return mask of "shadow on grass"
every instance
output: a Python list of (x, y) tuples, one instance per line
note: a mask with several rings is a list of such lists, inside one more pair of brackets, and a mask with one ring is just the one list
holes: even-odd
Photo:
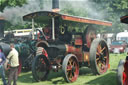
[(90, 68), (86, 67), (83, 67), (79, 69), (79, 75), (83, 75), (81, 76), (85, 75), (92, 74), (92, 70)]
[(85, 85), (89, 85), (87, 84), (92, 85), (117, 85), (117, 80), (116, 73), (114, 72), (108, 72), (110, 73), (106, 73), (106, 74), (102, 76), (102, 75), (99, 77), (84, 84)]
[[(117, 85), (117, 84), (116, 69), (112, 70), (111, 70), (108, 72), (102, 75), (93, 75), (92, 71), (90, 71), (92, 70), (86, 67), (81, 67), (83, 68), (80, 68), (79, 76), (90, 76), (94, 77), (92, 76), (98, 77), (96, 79), (92, 80), (91, 80), (88, 82), (81, 85)], [(63, 77), (63, 75), (64, 75), (62, 71), (58, 73), (56, 73), (54, 72), (51, 76), (53, 77), (50, 77), (52, 84), (56, 85), (57, 84), (69, 84), (67, 83), (66, 82)], [(58, 77), (62, 77), (54, 80), (51, 80)]]
[(23, 74), (19, 75), (18, 80), (19, 82), (28, 83), (33, 83), (34, 81), (33, 76), (32, 78), (32, 73), (30, 72), (23, 72), (21, 73)]
[[(66, 80), (65, 82), (63, 75), (64, 77), (64, 74), (62, 70), (58, 71), (60, 72), (51, 72), (48, 77), (47, 80), (52, 82), (54, 84), (66, 84)], [(79, 75), (82, 76), (90, 74), (92, 75), (91, 69), (90, 69), (86, 67), (83, 67), (79, 69)], [(55, 78), (56, 78), (56, 79), (55, 80)]]
[(62, 70), (60, 70), (57, 72), (51, 71), (48, 76), (47, 80), (50, 81), (54, 78), (62, 77), (63, 75), (61, 74), (63, 74)]
[[(59, 72), (55, 72), (51, 71), (49, 74), (47, 79), (45, 80), (48, 81), (49, 81), (53, 83), (54, 84), (56, 84), (58, 82), (63, 82), (61, 83), (65, 82), (63, 78), (62, 79), (63, 75), (62, 76), (63, 72), (60, 70)], [(31, 70), (30, 72), (23, 72), (19, 75), (18, 80), (18, 82), (27, 83), (35, 83), (36, 82), (33, 78)], [(59, 81), (58, 79), (56, 80), (56, 78), (59, 78)], [(55, 79), (55, 80), (51, 80), (54, 79)], [(60, 80), (60, 78), (61, 78), (61, 79)]]
[[(85, 85), (89, 85), (87, 84), (92, 85), (118, 85), (114, 82), (116, 82), (116, 72), (112, 71), (110, 71), (110, 72), (99, 76), (99, 77), (93, 80), (89, 80), (91, 81), (85, 83)], [(69, 84), (64, 80), (63, 75), (65, 74), (61, 71), (63, 70), (59, 70), (59, 72), (55, 72), (51, 71), (48, 76), (46, 80), (47, 83), (47, 81), (52, 83), (53, 85), (60, 84)], [(27, 84), (32, 83), (36, 83), (36, 82), (33, 78), (31, 71), (29, 72), (25, 73), (27, 72), (22, 72), (22, 73), (18, 78), (18, 82), (29, 83)], [(96, 76), (92, 73), (91, 69), (85, 67), (81, 67), (83, 68), (80, 68), (79, 76)]]

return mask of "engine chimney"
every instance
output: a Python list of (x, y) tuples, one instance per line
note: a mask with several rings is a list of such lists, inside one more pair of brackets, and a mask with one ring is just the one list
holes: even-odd
[(0, 17), (0, 39), (3, 38), (4, 38), (4, 24), (5, 22), (3, 17)]
[(59, 12), (60, 11), (59, 6), (59, 0), (52, 0), (52, 11), (55, 12)]

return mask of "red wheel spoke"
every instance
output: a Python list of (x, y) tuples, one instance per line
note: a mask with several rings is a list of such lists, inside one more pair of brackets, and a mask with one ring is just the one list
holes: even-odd
[(69, 70), (68, 75), (69, 80), (73, 80), (72, 79), (73, 75), (72, 77), (72, 72), (70, 71)]
[(96, 51), (96, 55), (100, 56), (101, 55), (97, 52)]
[(70, 64), (68, 65), (72, 65), (72, 60), (70, 59), (68, 63)]
[(102, 63), (101, 66), (102, 64), (101, 69), (105, 69), (106, 65)]
[(67, 66), (67, 71), (68, 71), (72, 70), (72, 66), (70, 65)]
[(90, 55), (90, 66), (92, 70), (92, 72), (94, 72), (96, 74), (101, 74), (105, 73), (108, 69), (109, 61), (109, 54), (107, 44), (105, 41), (106, 40), (100, 39), (94, 39), (92, 43), (91, 42), (91, 47), (89, 51), (90, 51), (89, 55), (90, 53), (89, 57)]
[(107, 59), (107, 56), (104, 56), (105, 59)]
[(100, 67), (101, 61), (97, 61), (97, 64), (100, 69)]
[(41, 64), (45, 64), (44, 60), (43, 59), (42, 57), (40, 60)]
[(101, 53), (107, 48), (105, 47), (103, 48), (102, 49), (100, 52)]
[(98, 51), (99, 54), (101, 51), (101, 46), (99, 44), (97, 49)]
[(100, 57), (96, 58), (96, 61), (100, 60), (99, 59), (99, 58)]

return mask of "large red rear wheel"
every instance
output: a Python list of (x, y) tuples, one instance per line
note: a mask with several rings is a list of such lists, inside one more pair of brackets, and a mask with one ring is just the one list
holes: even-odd
[(77, 80), (79, 73), (79, 64), (77, 59), (75, 55), (71, 54), (69, 54), (64, 58), (62, 66), (62, 69), (64, 73), (64, 77), (67, 82), (73, 82)]
[(90, 52), (90, 66), (94, 74), (102, 74), (106, 72), (109, 66), (109, 53), (107, 45), (108, 44), (104, 41), (106, 40), (100, 39), (96, 38), (98, 39), (94, 39), (91, 45)]

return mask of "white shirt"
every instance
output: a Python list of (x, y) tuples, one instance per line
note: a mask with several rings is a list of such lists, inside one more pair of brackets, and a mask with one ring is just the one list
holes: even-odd
[(10, 50), (8, 57), (7, 55), (7, 60), (8, 58), (11, 64), (11, 67), (15, 67), (19, 66), (19, 56), (18, 58), (19, 55), (16, 49), (14, 48), (12, 48), (11, 52)]

